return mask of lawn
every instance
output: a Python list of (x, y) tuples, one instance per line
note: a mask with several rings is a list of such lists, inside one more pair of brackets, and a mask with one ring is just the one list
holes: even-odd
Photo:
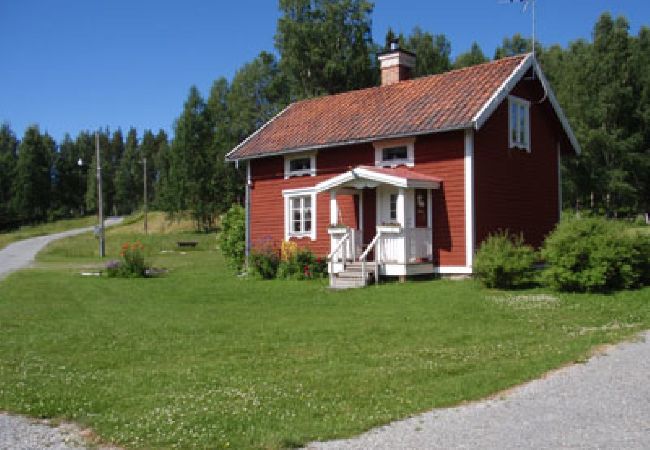
[[(93, 428), (104, 440), (130, 447), (278, 448), (296, 446), (315, 440), (354, 435), (377, 425), (430, 409), (481, 398), (538, 376), (551, 369), (586, 358), (595, 345), (623, 340), (650, 326), (650, 289), (603, 295), (558, 295), (541, 289), (508, 293), (486, 290), (471, 281), (424, 281), (339, 292), (328, 291), (326, 281), (261, 281), (238, 278), (229, 271), (216, 248), (214, 235), (175, 234), (138, 236), (119, 226), (109, 235), (107, 250), (114, 258), (122, 241), (141, 238), (154, 265), (171, 269), (163, 278), (123, 280), (80, 276), (74, 267), (93, 261), (96, 243), (92, 236), (82, 236), (55, 243), (38, 257), (47, 267), (15, 273), (2, 282), (0, 292), (0, 409), (36, 416), (70, 419)], [(176, 239), (200, 241), (196, 251), (179, 252), (174, 248)]]
[(91, 226), (97, 223), (97, 216), (88, 216), (86, 217), (61, 220), (53, 222), (29, 226), (24, 226), (14, 231), (8, 232), (0, 233), (0, 250), (11, 243), (20, 240), (59, 232), (66, 231), (71, 229), (80, 228)]

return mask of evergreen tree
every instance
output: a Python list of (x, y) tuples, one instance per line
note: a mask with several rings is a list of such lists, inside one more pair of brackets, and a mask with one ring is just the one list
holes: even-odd
[[(84, 214), (84, 195), (86, 188), (86, 175), (83, 166), (83, 157), (76, 144), (66, 132), (64, 139), (60, 145), (54, 159), (53, 191), (52, 208), (56, 217), (66, 217)], [(79, 166), (78, 162), (81, 158), (82, 166)]]
[(116, 207), (119, 214), (128, 214), (135, 210), (142, 202), (142, 196), (143, 190), (142, 183), (143, 178), (141, 166), (141, 156), (138, 148), (137, 135), (137, 131), (132, 127), (127, 134), (126, 144), (118, 168), (115, 180), (116, 202)]
[(56, 145), (49, 135), (41, 135), (37, 126), (31, 126), (26, 129), (25, 134), (19, 146), (18, 157), (15, 174), (14, 187), (15, 196), (13, 200), (16, 213), (19, 218), (25, 222), (43, 221), (47, 219), (50, 205), (51, 183), (51, 163), (54, 150)]
[(453, 65), (455, 69), (467, 67), (484, 63), (488, 61), (488, 59), (483, 52), (477, 42), (473, 42), (471, 47), (469, 51), (458, 55)]
[(433, 35), (428, 32), (424, 32), (420, 27), (415, 27), (406, 40), (404, 48), (415, 53), (417, 57), (414, 77), (418, 77), (445, 72), (451, 68), (450, 56), (451, 52), (451, 44), (444, 34)]
[[(77, 140), (77, 144), (79, 147), (79, 151), (89, 156), (83, 161), (88, 161), (87, 170), (87, 179), (85, 199), (87, 210), (97, 212), (97, 167), (96, 154), (95, 135), (87, 132), (81, 132)], [(109, 204), (107, 200), (107, 193), (106, 186), (108, 186), (109, 178), (112, 174), (109, 157), (110, 148), (109, 129), (99, 130), (99, 142), (101, 162), (102, 186), (102, 194), (104, 210), (104, 214), (110, 211)]]
[(169, 169), (164, 183), (163, 206), (167, 212), (172, 215), (186, 211), (190, 211), (199, 229), (212, 227), (217, 209), (215, 204), (216, 192), (213, 176), (214, 172), (214, 161), (209, 151), (212, 138), (208, 115), (205, 103), (196, 87), (192, 86), (182, 114), (175, 122), (175, 137), (171, 147), (169, 162)]
[(375, 57), (371, 53), (372, 48), (371, 23), (372, 4), (366, 0), (280, 0), (280, 10), (282, 15), (278, 22), (275, 40), (276, 46), (281, 56), (281, 66), (290, 81), (293, 95), (300, 98), (336, 93), (370, 86), (376, 83)]
[(0, 229), (16, 224), (16, 219), (14, 216), (12, 205), (13, 189), (13, 178), (14, 180), (17, 161), (17, 154), (18, 142), (8, 123), (4, 123), (0, 125)]

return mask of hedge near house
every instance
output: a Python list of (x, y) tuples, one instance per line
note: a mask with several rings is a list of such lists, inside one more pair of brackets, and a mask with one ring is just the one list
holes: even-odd
[(236, 270), (242, 270), (245, 260), (245, 209), (239, 205), (234, 205), (221, 217), (221, 231), (218, 237), (219, 247), (228, 261), (230, 266)]
[(547, 238), (543, 246), (541, 254), (548, 266), (543, 273), (543, 280), (548, 286), (558, 290), (585, 292), (602, 292), (636, 287), (648, 282), (648, 269), (650, 257), (650, 237), (635, 232), (624, 224), (602, 218), (572, 218), (561, 222)]
[(486, 287), (506, 289), (526, 286), (533, 281), (534, 273), (535, 252), (532, 247), (525, 244), (523, 236), (510, 234), (506, 230), (491, 235), (484, 241), (477, 252), (473, 268), (477, 277)]

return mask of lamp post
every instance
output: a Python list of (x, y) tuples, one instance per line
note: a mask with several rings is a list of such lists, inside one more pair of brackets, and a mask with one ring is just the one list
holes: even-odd
[(95, 135), (97, 170), (97, 180), (98, 202), (98, 210), (99, 228), (98, 232), (99, 240), (99, 255), (101, 259), (105, 256), (105, 239), (104, 226), (103, 203), (102, 187), (101, 166), (99, 139), (99, 133), (97, 131)]
[[(98, 220), (99, 224), (95, 228), (95, 234), (99, 239), (99, 254), (100, 258), (105, 257), (105, 236), (104, 229), (103, 202), (102, 188), (101, 165), (99, 141), (99, 133), (95, 133), (96, 152), (97, 174), (97, 184), (98, 200), (97, 204), (98, 208)], [(81, 168), (83, 165), (83, 159), (80, 156), (76, 164)]]
[[(78, 158), (77, 164), (79, 168), (79, 176), (80, 182), (79, 184), (82, 188), (84, 184), (83, 179), (83, 161), (81, 157)], [(84, 202), (83, 198), (82, 198), (80, 210), (81, 216), (84, 216), (85, 214)]]

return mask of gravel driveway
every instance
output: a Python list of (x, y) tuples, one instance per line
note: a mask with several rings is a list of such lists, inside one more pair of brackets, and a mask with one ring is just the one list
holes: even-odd
[[(0, 413), (0, 449), (30, 449), (68, 450), (84, 448), (84, 440), (76, 426), (69, 424), (53, 427), (42, 421), (36, 421), (20, 416), (16, 416)], [(0, 250), (0, 280), (13, 271), (27, 267), (31, 265), (37, 253), (49, 243), (59, 239), (92, 231), (93, 227), (87, 227), (44, 236), (37, 237), (15, 242)], [(114, 225), (121, 222), (123, 218), (110, 218), (105, 221), (106, 226)]]
[(445, 449), (454, 448), (473, 449), (570, 448), (635, 449), (650, 449), (650, 331), (641, 335), (642, 341), (622, 344), (608, 349), (606, 354), (594, 357), (584, 364), (575, 365), (556, 371), (541, 379), (533, 381), (507, 392), (501, 398), (477, 402), (453, 408), (435, 410), (373, 430), (353, 439), (309, 444), (308, 449)]
[[(27, 267), (32, 263), (37, 253), (50, 243), (56, 240), (92, 231), (94, 227), (87, 227), (67, 231), (49, 235), (36, 237), (15, 242), (0, 250), (0, 280), (12, 272), (19, 269)], [(110, 218), (105, 221), (105, 226), (111, 226), (119, 223), (124, 219), (123, 218)]]

